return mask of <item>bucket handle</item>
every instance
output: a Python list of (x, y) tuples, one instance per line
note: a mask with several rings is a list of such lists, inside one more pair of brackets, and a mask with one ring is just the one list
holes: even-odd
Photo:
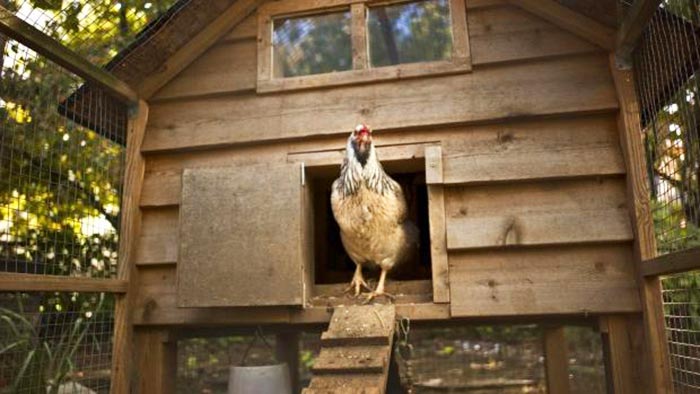
[(246, 366), (246, 362), (250, 351), (257, 341), (259, 338), (267, 348), (275, 361), (275, 364), (279, 362), (277, 358), (276, 353), (270, 344), (266, 340), (261, 326), (257, 326), (254, 335), (252, 339), (245, 350), (242, 358), (240, 364), (242, 366)]

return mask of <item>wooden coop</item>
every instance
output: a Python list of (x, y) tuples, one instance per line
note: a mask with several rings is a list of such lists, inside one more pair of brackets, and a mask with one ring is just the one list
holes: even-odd
[[(106, 67), (139, 104), (132, 108), (128, 133), (118, 289), (111, 392), (174, 393), (176, 340), (187, 337), (249, 330), (259, 325), (276, 334), (284, 357), (295, 366), (297, 333), (309, 327), (326, 327), (336, 309), (355, 302), (342, 294), (354, 271), (344, 251), (329, 206), (330, 185), (338, 175), (348, 135), (357, 123), (371, 124), (378, 155), (388, 173), (402, 185), (409, 201), (409, 214), (421, 230), (421, 250), (408, 272), (389, 279), (388, 292), (395, 294), (394, 310), (383, 316), (407, 318), (416, 325), (445, 326), (479, 323), (536, 323), (544, 326), (548, 391), (568, 394), (565, 344), (558, 327), (575, 323), (597, 327), (603, 337), (609, 393), (671, 393), (674, 385), (659, 276), (698, 267), (696, 254), (658, 256), (649, 200), (649, 182), (642, 132), (651, 106), (639, 106), (632, 52), (660, 2), (636, 1), (626, 7), (613, 0), (439, 0), (417, 1), (334, 0), (218, 0), (187, 3), (119, 55)], [(432, 30), (423, 41), (397, 43), (390, 30), (404, 7)], [(401, 27), (408, 36), (426, 26), (418, 24)], [(302, 47), (299, 37), (317, 34), (317, 39)]]

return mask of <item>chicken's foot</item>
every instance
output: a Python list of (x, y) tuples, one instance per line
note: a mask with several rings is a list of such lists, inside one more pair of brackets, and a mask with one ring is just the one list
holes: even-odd
[(362, 269), (361, 265), (357, 264), (355, 273), (351, 282), (347, 289), (344, 291), (347, 293), (354, 292), (354, 296), (357, 297), (360, 295), (362, 287), (372, 292), (372, 290), (366, 282), (364, 278), (362, 273)]
[(365, 300), (364, 304), (367, 304), (377, 297), (386, 297), (393, 301), (396, 298), (392, 294), (385, 292), (384, 288), (387, 271), (382, 268), (379, 281), (377, 286), (375, 290), (370, 292)]

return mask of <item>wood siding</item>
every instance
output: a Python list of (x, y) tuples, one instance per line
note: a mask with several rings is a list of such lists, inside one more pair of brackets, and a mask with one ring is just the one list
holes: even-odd
[(473, 68), (471, 73), (284, 93), (256, 94), (255, 15), (246, 19), (152, 97), (150, 117), (143, 148), (147, 160), (141, 202), (143, 221), (136, 257), (140, 272), (141, 290), (134, 320), (139, 324), (214, 324), (325, 321), (330, 316), (325, 309), (264, 308), (253, 319), (247, 308), (223, 309), (177, 309), (175, 301), (175, 271), (178, 249), (177, 235), (182, 169), (288, 162), (323, 154), (323, 162), (344, 148), (346, 135), (357, 122), (366, 122), (375, 128), (375, 142), (390, 156), (392, 147), (408, 144), (441, 145), (451, 304), (400, 306), (396, 310), (418, 319), (523, 315), (560, 315), (640, 311), (640, 305), (632, 265), (632, 234), (627, 205), (624, 161), (620, 150), (616, 118), (618, 104), (605, 50), (519, 8), (496, 1), (472, 1), (467, 10)]

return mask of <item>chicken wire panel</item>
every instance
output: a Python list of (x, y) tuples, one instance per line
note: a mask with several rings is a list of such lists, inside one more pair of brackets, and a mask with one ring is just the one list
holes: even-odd
[(664, 0), (647, 26), (633, 56), (646, 150), (653, 218), (659, 254), (681, 250), (700, 245), (700, 105), (698, 73), (700, 69), (700, 0)]
[(671, 373), (676, 394), (700, 393), (700, 271), (694, 271), (665, 277), (661, 279), (666, 330), (669, 346)]
[[(422, 328), (410, 330), (408, 342), (412, 350), (407, 358), (400, 336), (395, 352), (402, 387), (410, 393), (422, 394), (443, 393), (480, 393), (489, 394), (546, 393), (546, 382), (541, 329), (536, 326), (512, 326), (498, 325), (443, 328)], [(569, 356), (570, 392), (574, 394), (606, 393), (605, 372), (600, 334), (588, 327), (566, 327), (565, 332)]]
[(18, 17), (95, 64), (103, 65), (124, 49), (136, 41), (149, 36), (151, 32), (158, 29), (167, 23), (193, 0), (121, 0), (117, 1), (87, 0), (0, 0), (0, 5), (15, 13)]
[(110, 388), (110, 371), (112, 350), (114, 295), (101, 293), (32, 292), (28, 293), (0, 293), (0, 389), (0, 393), (27, 394), (62, 393), (83, 394), (108, 393)]
[(113, 277), (116, 272), (120, 210), (125, 152), (123, 141), (127, 124), (126, 107), (95, 88), (76, 91), (85, 81), (15, 41), (0, 34), (0, 46), (3, 55), (0, 62), (0, 271), (4, 272), (91, 277)]

